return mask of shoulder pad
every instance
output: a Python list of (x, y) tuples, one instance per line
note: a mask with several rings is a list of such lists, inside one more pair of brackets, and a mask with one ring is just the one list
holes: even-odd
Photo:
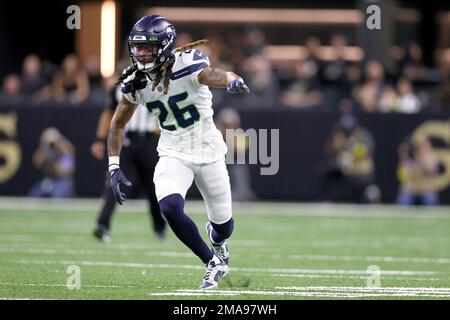
[(187, 66), (200, 63), (207, 63), (209, 67), (210, 64), (209, 59), (205, 53), (199, 50), (195, 49), (191, 49), (186, 51), (178, 53), (178, 55), (181, 59), (182, 64), (186, 66)]

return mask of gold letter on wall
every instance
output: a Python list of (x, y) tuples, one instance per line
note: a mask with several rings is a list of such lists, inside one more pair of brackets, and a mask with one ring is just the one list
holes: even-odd
[[(4, 159), (0, 164), (0, 183), (4, 183), (14, 176), (20, 167), (22, 154), (20, 146), (17, 142), (8, 140), (0, 140), (0, 158)], [(7, 136), (8, 138), (13, 139), (16, 137), (17, 127), (17, 114), (13, 112), (6, 115), (0, 113), (0, 132)]]
[(430, 120), (425, 122), (415, 129), (412, 135), (413, 142), (419, 142), (423, 137), (430, 138), (438, 139), (446, 143), (446, 147), (438, 148), (433, 148), (433, 153), (438, 160), (444, 168), (443, 172), (433, 179), (434, 185), (436, 190), (439, 191), (446, 189), (450, 184), (450, 119), (446, 121)]

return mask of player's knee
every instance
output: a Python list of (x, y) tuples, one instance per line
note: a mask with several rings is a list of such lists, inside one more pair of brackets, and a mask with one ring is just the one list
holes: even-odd
[(179, 194), (172, 194), (165, 197), (159, 201), (159, 204), (161, 211), (166, 218), (169, 219), (178, 215), (182, 213), (183, 211), (184, 205), (184, 201), (183, 197)]
[(212, 225), (215, 232), (219, 233), (221, 237), (225, 238), (225, 239), (230, 237), (233, 231), (234, 227), (234, 222), (233, 218), (230, 218), (228, 221), (222, 224), (218, 224), (211, 222)]

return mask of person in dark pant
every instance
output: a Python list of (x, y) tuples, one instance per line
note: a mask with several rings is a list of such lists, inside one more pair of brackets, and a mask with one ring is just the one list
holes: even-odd
[[(137, 197), (142, 187), (145, 191), (145, 195), (149, 203), (149, 210), (153, 225), (154, 232), (159, 240), (165, 240), (166, 222), (161, 214), (160, 209), (155, 193), (155, 189), (153, 181), (153, 174), (158, 158), (156, 150), (156, 146), (159, 138), (159, 130), (156, 120), (153, 115), (146, 110), (144, 106), (139, 106), (139, 110), (135, 114), (128, 124), (124, 140), (124, 147), (122, 150), (121, 158), (122, 166), (126, 167), (129, 172), (133, 172), (137, 178), (138, 184), (132, 187), (132, 193)], [(97, 225), (93, 233), (96, 238), (104, 242), (108, 242), (111, 240), (110, 233), (110, 225), (112, 216), (116, 205), (116, 201), (111, 188), (111, 181), (109, 173), (107, 171), (102, 198), (102, 206), (97, 221)], [(104, 159), (106, 139), (110, 123), (121, 94), (120, 87), (116, 87), (111, 92), (111, 105), (103, 110), (99, 120), (97, 131), (97, 138), (91, 147), (91, 152), (96, 159), (100, 160)]]

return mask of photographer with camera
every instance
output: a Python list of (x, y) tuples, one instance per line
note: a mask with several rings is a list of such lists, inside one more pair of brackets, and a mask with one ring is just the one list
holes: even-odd
[(33, 156), (33, 164), (43, 173), (43, 179), (34, 186), (29, 193), (29, 196), (36, 197), (66, 198), (73, 196), (74, 190), (74, 182), (73, 177), (75, 166), (75, 149), (72, 143), (59, 132), (56, 128), (51, 127), (44, 130), (41, 136), (39, 145)]

